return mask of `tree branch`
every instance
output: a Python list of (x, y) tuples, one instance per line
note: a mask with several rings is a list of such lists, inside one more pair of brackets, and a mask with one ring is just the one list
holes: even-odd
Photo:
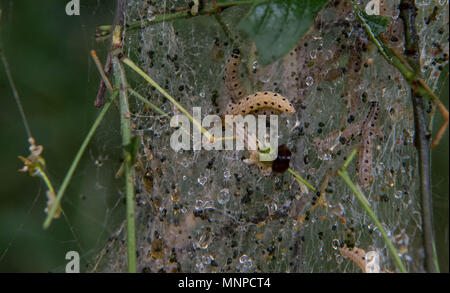
[[(439, 272), (438, 264), (435, 262), (436, 258), (434, 243), (433, 210), (431, 188), (431, 152), (430, 139), (431, 135), (427, 129), (427, 125), (425, 115), (424, 102), (423, 95), (418, 91), (416, 86), (411, 89), (411, 95), (413, 106), (415, 130), (415, 145), (417, 149), (419, 158), (419, 167), (420, 185), (422, 205), (422, 219), (425, 254), (425, 267), (428, 272)], [(400, 13), (400, 17), (403, 21), (405, 40), (405, 54), (412, 62), (419, 67), (414, 69), (418, 71), (420, 67), (420, 52), (418, 46), (419, 39), (416, 31), (415, 22), (416, 13), (417, 9), (414, 0), (402, 0), (399, 7)]]

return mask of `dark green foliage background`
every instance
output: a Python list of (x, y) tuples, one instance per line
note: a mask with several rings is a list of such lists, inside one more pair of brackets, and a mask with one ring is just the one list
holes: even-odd
[[(108, 43), (97, 45), (94, 39), (96, 26), (111, 22), (114, 16), (115, 1), (81, 1), (81, 15), (69, 17), (65, 12), (66, 1), (55, 0), (37, 1), (2, 1), (0, 7), (3, 11), (2, 32), (4, 51), (21, 98), (32, 133), (38, 144), (42, 144), (50, 178), (57, 189), (98, 112), (92, 105), (96, 94), (99, 77), (89, 55), (89, 49), (97, 49), (103, 57)], [(1, 189), (0, 204), (0, 272), (33, 272), (64, 271), (66, 251), (77, 250), (82, 257), (82, 262), (104, 244), (95, 242), (102, 231), (99, 225), (91, 225), (93, 217), (100, 220), (105, 211), (105, 202), (95, 193), (95, 175), (90, 167), (93, 161), (89, 154), (100, 144), (98, 135), (89, 147), (67, 191), (63, 204), (70, 226), (63, 217), (53, 222), (48, 232), (41, 229), (45, 216), (43, 210), (46, 204), (45, 185), (37, 178), (32, 178), (16, 171), (23, 166), (16, 156), (28, 154), (27, 137), (2, 64), (0, 68), (1, 125), (0, 164)], [(112, 114), (106, 124), (119, 127)], [(118, 136), (118, 132), (109, 132), (110, 136)], [(71, 226), (79, 239), (74, 239)], [(109, 231), (100, 238), (108, 238)]]

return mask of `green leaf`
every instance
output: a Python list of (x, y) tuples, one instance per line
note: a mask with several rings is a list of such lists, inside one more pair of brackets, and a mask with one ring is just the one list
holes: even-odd
[(298, 41), (310, 28), (316, 15), (328, 2), (328, 0), (282, 0), (278, 1), (265, 1), (254, 4), (249, 13), (239, 24), (239, 28), (249, 34), (255, 43), (258, 50), (258, 61), (264, 66), (270, 64), (290, 51)]
[(390, 21), (390, 18), (377, 15), (369, 15), (364, 12), (365, 11), (359, 10), (358, 13), (360, 13), (360, 17), (364, 19), (367, 24), (370, 28), (374, 35), (377, 36), (381, 33), (385, 32), (388, 25)]

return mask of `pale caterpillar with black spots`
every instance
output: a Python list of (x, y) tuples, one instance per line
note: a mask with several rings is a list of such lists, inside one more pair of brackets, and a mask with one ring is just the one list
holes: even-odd
[(231, 56), (228, 60), (225, 67), (225, 83), (234, 100), (237, 101), (246, 96), (247, 92), (243, 86), (241, 80), (239, 76), (239, 70), (238, 70), (240, 63), (240, 53), (239, 49), (234, 49)]
[(225, 80), (226, 85), (232, 96), (232, 100), (236, 103), (230, 102), (228, 105), (225, 114), (228, 115), (244, 115), (249, 114), (274, 115), (282, 113), (293, 114), (295, 113), (295, 109), (288, 99), (277, 93), (267, 91), (263, 91), (248, 95), (240, 80), (238, 67), (240, 63), (240, 52), (238, 49), (234, 49), (231, 56), (227, 62), (225, 70), (226, 75)]
[(379, 108), (378, 102), (373, 101), (375, 102), (371, 102), (371, 107), (362, 127), (361, 132), (361, 141), (359, 153), (358, 168), (358, 175), (360, 183), (363, 189), (368, 190), (370, 187), (371, 181), (373, 181), (371, 174), (372, 172), (372, 165), (373, 153), (374, 141), (376, 134), (376, 122), (378, 118)]
[[(238, 69), (240, 62), (240, 50), (234, 49), (231, 56), (226, 64), (225, 71), (225, 84), (231, 94), (232, 98), (225, 111), (224, 115), (245, 115), (249, 114), (262, 115), (277, 115), (281, 113), (291, 114), (295, 114), (295, 109), (288, 99), (284, 97), (280, 94), (269, 91), (261, 91), (248, 95), (241, 82)], [(246, 161), (250, 164), (257, 164), (264, 175), (269, 175), (272, 171), (282, 173), (289, 167), (291, 151), (284, 146), (279, 146), (282, 147), (282, 156), (277, 158), (274, 162), (275, 169), (272, 164), (268, 164), (259, 161), (259, 151), (250, 151), (250, 156)]]
[(370, 109), (364, 121), (356, 122), (349, 125), (342, 131), (335, 131), (331, 133), (324, 139), (315, 138), (314, 143), (316, 147), (325, 152), (330, 151), (337, 151), (343, 146), (352, 141), (356, 136), (361, 136), (358, 163), (358, 176), (360, 184), (363, 189), (368, 190), (373, 179), (371, 175), (372, 173), (373, 150), (374, 144), (374, 140), (378, 131), (376, 128), (376, 122), (378, 118), (379, 108), (378, 102), (374, 101), (370, 103)]
[(367, 266), (366, 254), (364, 250), (360, 248), (341, 247), (339, 250), (342, 256), (349, 259), (359, 267), (362, 271), (364, 274), (366, 271), (366, 264)]
[(284, 97), (279, 94), (267, 91), (264, 92), (257, 92), (246, 97), (234, 104), (230, 103), (227, 108), (226, 113), (228, 115), (245, 115), (251, 113), (267, 115), (268, 114), (275, 114), (275, 111), (282, 112), (289, 114), (295, 114), (295, 109), (291, 103)]
[(335, 131), (331, 133), (324, 139), (314, 138), (314, 143), (317, 148), (324, 152), (331, 151), (336, 151), (345, 145), (350, 142), (356, 137), (360, 135), (363, 122), (356, 122), (348, 125), (344, 130), (340, 131)]

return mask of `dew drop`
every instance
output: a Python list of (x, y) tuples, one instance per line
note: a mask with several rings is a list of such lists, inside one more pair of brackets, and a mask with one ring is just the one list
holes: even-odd
[(334, 250), (338, 250), (339, 246), (340, 248), (340, 243), (338, 239), (333, 239), (332, 242), (332, 246)]
[(313, 85), (314, 81), (314, 79), (310, 76), (308, 76), (305, 80), (305, 82), (308, 87), (312, 85)]
[(212, 237), (210, 236), (212, 236), (210, 231), (205, 231), (200, 237), (200, 238), (196, 244), (197, 248), (203, 249), (207, 249), (210, 243), (211, 243)]
[(231, 177), (231, 172), (229, 170), (225, 170), (223, 174), (224, 174), (224, 178), (226, 179), (230, 179)]
[(253, 263), (252, 259), (245, 254), (243, 254), (239, 259), (240, 264), (242, 264), (242, 268), (241, 272), (246, 272), (252, 268)]
[(217, 198), (218, 203), (222, 205), (226, 204), (230, 199), (230, 194), (229, 189), (225, 188), (220, 191)]
[(197, 181), (198, 181), (199, 184), (203, 186), (207, 183), (207, 177), (205, 176), (200, 176)]
[(252, 64), (252, 72), (255, 73), (256, 73), (256, 72), (258, 68), (258, 62), (256, 61), (255, 60)]

